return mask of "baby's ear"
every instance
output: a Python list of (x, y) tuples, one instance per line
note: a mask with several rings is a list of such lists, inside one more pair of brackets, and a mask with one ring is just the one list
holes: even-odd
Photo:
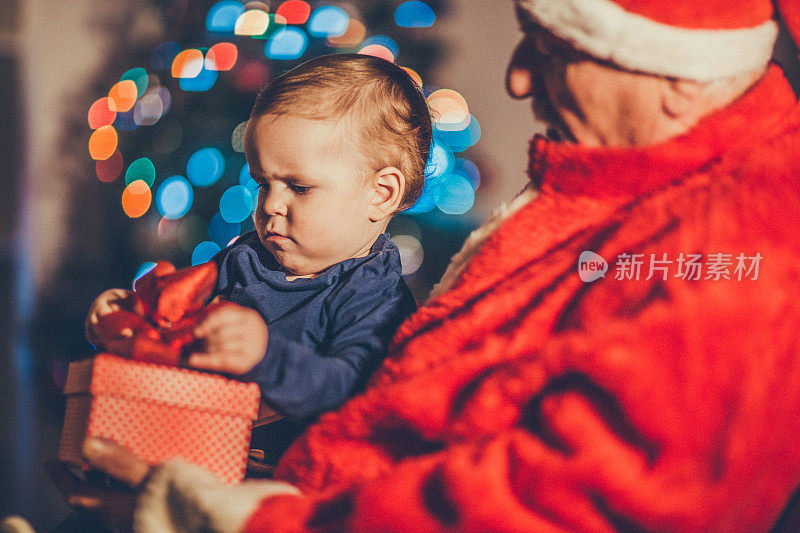
[(369, 215), (370, 220), (374, 222), (385, 220), (393, 215), (401, 205), (405, 189), (405, 178), (402, 172), (395, 167), (386, 167), (373, 174), (372, 181), (373, 195)]

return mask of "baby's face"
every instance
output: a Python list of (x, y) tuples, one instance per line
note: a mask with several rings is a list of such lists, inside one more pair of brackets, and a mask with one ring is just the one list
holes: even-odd
[(245, 150), (252, 178), (261, 186), (254, 215), (255, 228), (262, 243), (273, 255), (290, 276), (311, 276), (345, 259), (366, 255), (382, 228), (370, 220), (371, 207), (375, 193), (370, 177), (371, 172), (351, 134), (334, 120), (314, 120), (288, 115), (268, 115), (250, 119), (246, 130)]

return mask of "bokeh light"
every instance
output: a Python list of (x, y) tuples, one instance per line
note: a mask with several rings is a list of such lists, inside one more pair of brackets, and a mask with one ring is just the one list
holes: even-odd
[(123, 80), (114, 85), (109, 92), (108, 97), (108, 105), (109, 109), (118, 113), (129, 111), (134, 105), (138, 97), (138, 91), (136, 83), (131, 80)]
[(186, 91), (197, 92), (207, 91), (216, 83), (218, 76), (218, 72), (215, 70), (209, 70), (205, 68), (201, 68), (201, 70), (196, 77), (190, 78), (182, 78), (179, 80), (179, 84), (182, 90)]
[(158, 226), (158, 236), (161, 241), (171, 244), (177, 241), (181, 235), (182, 219), (170, 219), (166, 217), (162, 217), (159, 221)]
[(345, 10), (337, 6), (329, 5), (324, 5), (314, 10), (308, 21), (307, 28), (310, 35), (321, 38), (341, 35), (345, 33), (348, 27), (350, 17)]
[(446, 214), (459, 215), (467, 212), (474, 205), (474, 190), (470, 182), (463, 176), (456, 174), (447, 174), (442, 177), (437, 186), (435, 201), (437, 207)]
[(270, 21), (267, 13), (259, 9), (244, 11), (238, 18), (235, 24), (234, 32), (236, 35), (249, 36), (255, 36), (264, 34), (267, 30)]
[(236, 62), (238, 57), (238, 50), (235, 44), (227, 42), (222, 42), (214, 45), (209, 49), (205, 56), (204, 65), (207, 70), (226, 71), (232, 69)]
[(248, 218), (252, 212), (254, 200), (252, 193), (244, 186), (240, 185), (236, 185), (229, 188), (222, 194), (219, 204), (219, 211), (222, 217), (226, 222), (233, 223), (238, 223)]
[(133, 81), (137, 89), (137, 98), (140, 98), (145, 92), (148, 86), (148, 73), (144, 68), (138, 67), (127, 70), (120, 78), (120, 81), (129, 80)]
[(124, 161), (121, 153), (117, 149), (108, 159), (96, 161), (95, 166), (96, 173), (100, 181), (108, 183), (114, 181), (121, 173), (124, 166)]
[(133, 109), (125, 112), (118, 113), (115, 121), (114, 126), (118, 132), (132, 131), (137, 129), (138, 125), (135, 120), (135, 114)]
[(220, 150), (212, 147), (208, 147), (196, 151), (189, 159), (187, 165), (187, 176), (190, 182), (196, 186), (210, 186), (217, 182), (222, 175), (225, 169), (225, 160)]
[(199, 75), (203, 69), (204, 59), (203, 54), (200, 50), (194, 49), (188, 49), (179, 53), (172, 62), (171, 73), (174, 78), (193, 78)]
[(95, 101), (90, 108), (88, 114), (88, 124), (91, 129), (97, 129), (101, 127), (113, 124), (116, 117), (116, 111), (111, 110), (109, 106), (110, 103), (108, 97), (102, 97)]
[(280, 36), (287, 26), (286, 20), (282, 15), (276, 14), (269, 14), (269, 24), (267, 30), (260, 35), (255, 35), (251, 37), (255, 39), (263, 40), (276, 38)]
[(391, 239), (398, 248), (400, 255), (402, 270), (402, 275), (410, 275), (417, 271), (423, 262), (424, 254), (423, 248), (421, 242), (413, 236), (405, 234), (391, 236)]
[(156, 173), (154, 164), (148, 157), (143, 157), (137, 159), (131, 163), (126, 171), (125, 178), (125, 182), (129, 185), (135, 181), (140, 180), (145, 182), (148, 187), (152, 187), (154, 183)]
[(473, 189), (477, 190), (480, 185), (480, 172), (475, 163), (468, 159), (460, 158), (456, 158), (453, 171), (466, 177), (472, 185)]
[(242, 168), (239, 174), (239, 184), (243, 186), (249, 190), (254, 197), (258, 196), (259, 188), (257, 183), (253, 180), (249, 171), (249, 164), (245, 163)]
[(216, 213), (209, 223), (208, 231), (209, 237), (213, 242), (217, 243), (220, 247), (224, 247), (228, 245), (232, 239), (236, 238), (241, 233), (241, 223), (229, 223), (222, 217), (220, 213)]
[(257, 92), (269, 81), (270, 71), (269, 67), (264, 61), (245, 61), (242, 65), (236, 68), (233, 72), (232, 82), (235, 88), (244, 92)]
[(434, 140), (432, 144), (428, 161), (425, 168), (425, 174), (427, 178), (435, 178), (444, 174), (450, 171), (454, 163), (454, 156), (449, 150)]
[(361, 44), (362, 49), (369, 46), (374, 45), (379, 45), (389, 50), (393, 57), (396, 58), (399, 52), (399, 48), (398, 44), (394, 40), (387, 36), (383, 35), (376, 35), (363, 41)]
[(156, 266), (156, 262), (144, 262), (137, 268), (132, 284), (132, 289), (135, 290), (136, 288), (136, 283), (139, 279), (152, 270)]
[(474, 116), (470, 115), (468, 126), (459, 131), (442, 131), (437, 127), (434, 132), (437, 139), (448, 146), (453, 152), (461, 152), (472, 146), (479, 141), (481, 134), (481, 130), (479, 122)]
[(90, 137), (89, 142), (89, 150), (91, 157), (95, 160), (105, 160), (112, 156), (117, 149), (118, 143), (118, 135), (116, 130), (112, 125), (103, 126), (94, 131)]
[(176, 56), (180, 53), (180, 45), (176, 42), (172, 41), (168, 41), (158, 45), (151, 55), (151, 67), (156, 70), (171, 70), (172, 65)]
[(191, 258), (191, 264), (192, 266), (207, 262), (211, 260), (215, 254), (221, 250), (220, 246), (214, 242), (210, 241), (203, 241), (194, 248)]
[(412, 79), (419, 88), (423, 88), (423, 81), (420, 75), (414, 70), (408, 67), (401, 67)]
[(265, 47), (265, 53), (268, 58), (279, 60), (292, 60), (300, 58), (306, 51), (308, 44), (308, 38), (306, 34), (302, 29), (294, 27), (288, 27), (272, 39), (268, 41)]
[(456, 91), (449, 89), (440, 89), (430, 94), (426, 100), (429, 108), (434, 118), (434, 124), (436, 128), (442, 131), (458, 131), (462, 130), (469, 124), (470, 116), (468, 105), (464, 97)]
[(208, 229), (207, 222), (197, 215), (189, 215), (181, 220), (181, 230), (178, 239), (179, 245), (184, 252), (191, 253), (197, 244), (205, 239), (207, 234)]
[(276, 14), (285, 18), (287, 24), (305, 24), (308, 20), (310, 15), (311, 9), (310, 5), (306, 2), (301, 0), (288, 0), (280, 5), (276, 11)]
[(345, 48), (354, 47), (360, 44), (366, 37), (367, 30), (364, 24), (360, 21), (353, 18), (350, 18), (347, 29), (342, 35), (336, 36), (329, 36), (326, 41), (329, 46), (341, 48)]
[(436, 191), (438, 183), (438, 178), (426, 177), (422, 192), (416, 202), (409, 208), (404, 211), (405, 214), (420, 214), (432, 211), (436, 206)]
[(396, 24), (401, 27), (414, 28), (426, 28), (432, 26), (435, 21), (436, 16), (433, 10), (424, 2), (416, 0), (412, 0), (401, 3), (396, 9), (394, 13), (394, 19)]
[(167, 91), (163, 87), (152, 91), (147, 92), (135, 105), (133, 111), (133, 118), (135, 123), (140, 126), (149, 126), (154, 124), (160, 119), (164, 112), (164, 102), (159, 92), (162, 90)]
[(142, 180), (138, 180), (131, 183), (123, 190), (122, 197), (122, 206), (126, 215), (131, 218), (138, 218), (145, 214), (148, 210), (152, 201), (152, 194), (150, 188), (147, 183)]
[(163, 181), (156, 192), (156, 207), (163, 217), (173, 220), (183, 217), (189, 210), (192, 206), (194, 198), (193, 188), (186, 178), (179, 175), (168, 177)]
[(233, 33), (239, 16), (244, 12), (244, 7), (240, 2), (233, 0), (223, 0), (213, 5), (209, 10), (206, 19), (206, 27), (210, 32), (225, 33)]
[(231, 139), (231, 143), (233, 150), (240, 153), (244, 153), (244, 142), (246, 127), (248, 121), (245, 121), (237, 125), (232, 134)]
[(378, 44), (369, 44), (359, 49), (358, 53), (364, 55), (368, 55), (381, 58), (386, 60), (390, 62), (394, 62), (395, 58), (394, 54), (389, 49), (382, 45)]

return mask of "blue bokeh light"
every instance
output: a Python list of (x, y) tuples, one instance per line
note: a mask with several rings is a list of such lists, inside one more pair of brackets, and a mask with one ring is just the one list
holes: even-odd
[(427, 178), (435, 178), (448, 172), (452, 169), (454, 162), (454, 157), (451, 151), (435, 140), (431, 147), (429, 158), (425, 168), (425, 174)]
[(194, 92), (201, 92), (209, 90), (216, 83), (218, 76), (218, 71), (214, 70), (209, 70), (203, 67), (199, 74), (192, 78), (180, 78), (179, 81), (180, 88), (185, 91)]
[(189, 210), (192, 206), (194, 197), (193, 188), (186, 178), (179, 175), (175, 175), (164, 180), (159, 187), (156, 193), (155, 200), (158, 211), (167, 219), (174, 220), (183, 217)]
[(394, 13), (394, 19), (396, 24), (401, 27), (418, 28), (424, 28), (432, 26), (435, 21), (436, 15), (432, 8), (424, 2), (417, 0), (411, 0), (403, 3), (398, 6)]
[(220, 213), (216, 213), (210, 221), (208, 230), (209, 238), (223, 248), (227, 246), (230, 241), (241, 233), (241, 224), (237, 223), (231, 223), (224, 220)]
[(174, 41), (168, 41), (158, 45), (154, 50), (151, 56), (151, 67), (156, 70), (171, 70), (172, 64), (175, 58), (181, 50), (180, 45)]
[(417, 201), (409, 208), (404, 211), (404, 214), (409, 214), (409, 215), (425, 213), (432, 211), (436, 206), (436, 198), (439, 179), (435, 178), (427, 177), (424, 184), (423, 189)]
[(438, 184), (435, 201), (437, 207), (443, 212), (447, 214), (459, 215), (467, 212), (473, 206), (475, 197), (474, 190), (467, 178), (458, 174), (447, 174), (443, 176)]
[(479, 170), (475, 163), (468, 159), (460, 158), (456, 158), (453, 171), (466, 177), (471, 182), (473, 189), (477, 190), (479, 188), (481, 179)]
[(448, 146), (452, 151), (457, 152), (463, 151), (477, 143), (481, 136), (481, 129), (478, 120), (471, 114), (469, 124), (461, 130), (455, 131), (451, 131), (435, 129), (435, 135), (437, 139)]
[(321, 38), (342, 36), (345, 33), (349, 25), (350, 18), (345, 10), (337, 6), (327, 5), (318, 8), (311, 14), (307, 24), (307, 28), (310, 35)]
[(215, 254), (221, 250), (221, 248), (217, 243), (210, 241), (203, 241), (196, 246), (192, 252), (191, 261), (191, 266), (207, 262), (212, 259)]
[(245, 187), (250, 191), (253, 196), (257, 196), (259, 190), (259, 186), (252, 178), (249, 171), (249, 164), (245, 163), (241, 170), (239, 174), (239, 184)]
[(190, 182), (196, 186), (210, 186), (217, 182), (222, 175), (225, 169), (225, 160), (220, 150), (212, 147), (208, 147), (196, 151), (189, 159), (187, 166), (187, 176)]
[(227, 189), (222, 195), (219, 202), (219, 211), (222, 217), (226, 222), (233, 223), (239, 223), (249, 217), (252, 211), (254, 202), (253, 196), (249, 190), (244, 186), (240, 185), (236, 185)]
[(272, 39), (267, 42), (265, 46), (265, 54), (268, 58), (278, 60), (291, 60), (300, 58), (306, 51), (308, 44), (308, 36), (302, 29), (295, 27), (286, 27)]
[(234, 33), (236, 21), (245, 9), (241, 2), (233, 0), (222, 0), (210, 8), (206, 18), (206, 26), (209, 32), (230, 33)]

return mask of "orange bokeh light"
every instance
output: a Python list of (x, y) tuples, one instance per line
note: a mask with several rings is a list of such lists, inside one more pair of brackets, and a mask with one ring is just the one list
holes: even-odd
[(104, 126), (113, 124), (117, 114), (116, 111), (111, 110), (110, 107), (111, 103), (107, 97), (102, 97), (95, 101), (90, 108), (88, 114), (88, 123), (91, 129), (97, 129)]
[(238, 56), (238, 50), (235, 44), (226, 42), (220, 42), (211, 47), (206, 54), (205, 61), (205, 68), (209, 70), (226, 71), (231, 69), (236, 63)]
[(358, 51), (359, 54), (375, 56), (384, 59), (393, 63), (395, 58), (393, 53), (386, 47), (382, 45), (376, 44), (371, 44), (364, 47)]
[(136, 102), (138, 95), (138, 90), (136, 84), (133, 80), (123, 80), (114, 85), (109, 92), (108, 99), (108, 106), (111, 111), (118, 112), (127, 112), (133, 107)]
[(142, 180), (135, 180), (128, 185), (123, 191), (121, 200), (123, 209), (127, 216), (131, 218), (136, 218), (140, 217), (146, 213), (150, 206), (152, 201), (152, 194), (150, 189), (146, 182)]
[(412, 79), (417, 85), (418, 87), (422, 88), (423, 86), (423, 82), (421, 76), (414, 70), (410, 68), (406, 67), (400, 67), (404, 69), (403, 70), (407, 72)]
[(300, 0), (288, 0), (280, 5), (276, 11), (276, 14), (285, 18), (287, 24), (303, 24), (307, 22), (310, 16), (311, 8), (307, 2)]
[(89, 150), (91, 157), (95, 160), (105, 160), (112, 156), (117, 149), (118, 141), (118, 136), (116, 131), (113, 126), (107, 125), (99, 128), (92, 133), (89, 142)]
[(363, 23), (355, 19), (351, 18), (347, 29), (344, 34), (337, 36), (331, 36), (326, 39), (328, 44), (331, 46), (342, 48), (349, 47), (354, 47), (361, 43), (366, 37), (366, 28)]
[(189, 49), (181, 52), (175, 57), (172, 64), (171, 73), (174, 78), (195, 78), (202, 70), (204, 61), (203, 54), (200, 50), (194, 49)]

